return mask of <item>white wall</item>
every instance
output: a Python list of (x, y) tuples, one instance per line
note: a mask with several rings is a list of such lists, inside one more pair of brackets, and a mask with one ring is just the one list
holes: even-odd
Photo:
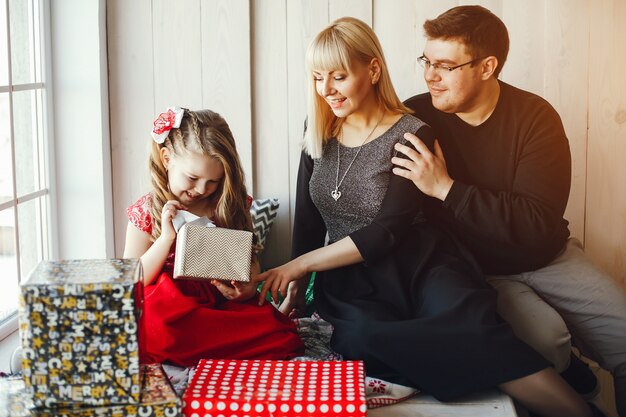
[[(422, 22), (466, 1), (438, 0), (211, 0), (139, 0), (133, 1), (111, 0), (107, 3), (111, 114), (111, 127), (116, 255), (122, 254), (126, 223), (125, 208), (147, 190), (146, 150), (153, 118), (170, 104), (181, 104), (195, 109), (209, 107), (225, 115), (234, 132), (254, 197), (278, 197), (282, 204), (264, 258), (266, 265), (276, 265), (288, 259), (296, 175), (305, 108), (304, 53), (307, 44), (320, 29), (338, 16), (353, 15), (371, 24), (381, 40), (397, 92), (402, 99), (426, 90), (415, 60), (423, 49)], [(574, 163), (571, 195), (566, 217), (570, 220), (572, 234), (585, 241), (588, 252), (621, 283), (626, 279), (626, 188), (619, 183), (626, 173), (619, 158), (626, 153), (626, 98), (626, 80), (621, 73), (626, 57), (626, 49), (619, 45), (626, 32), (618, 23), (626, 21), (626, 1), (606, 0), (600, 6), (590, 0), (485, 0), (476, 2), (489, 8), (509, 26), (512, 48), (502, 75), (503, 80), (544, 96), (560, 112), (570, 141)]]

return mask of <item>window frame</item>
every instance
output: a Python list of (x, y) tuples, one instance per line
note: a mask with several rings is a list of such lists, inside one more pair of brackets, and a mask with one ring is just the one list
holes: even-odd
[[(0, 85), (0, 93), (9, 93), (10, 130), (13, 171), (12, 183), (13, 187), (13, 199), (0, 204), (0, 210), (13, 209), (15, 228), (14, 236), (16, 236), (15, 252), (17, 264), (17, 273), (18, 285), (28, 271), (22, 271), (20, 259), (18, 206), (26, 202), (35, 200), (40, 197), (46, 196), (43, 220), (44, 226), (43, 235), (38, 243), (42, 245), (42, 255), (43, 259), (57, 258), (58, 237), (54, 219), (56, 218), (56, 207), (54, 158), (53, 101), (51, 53), (51, 15), (49, 2), (45, 0), (31, 0), (33, 5), (37, 5), (38, 15), (32, 15), (33, 20), (39, 18), (37, 27), (33, 26), (32, 37), (39, 36), (39, 48), (35, 51), (39, 56), (35, 58), (42, 79), (38, 82), (13, 85), (11, 54), (10, 7), (9, 0), (5, 4), (7, 17), (6, 32), (7, 30), (8, 85)], [(13, 96), (15, 92), (41, 90), (41, 113), (36, 116), (41, 118), (42, 139), (37, 162), (39, 166), (40, 175), (44, 180), (44, 186), (37, 190), (21, 196), (17, 196), (17, 185), (15, 164), (20, 162), (16, 159), (15, 150)], [(4, 340), (18, 329), (18, 321), (17, 310), (15, 310), (0, 322), (0, 341)]]

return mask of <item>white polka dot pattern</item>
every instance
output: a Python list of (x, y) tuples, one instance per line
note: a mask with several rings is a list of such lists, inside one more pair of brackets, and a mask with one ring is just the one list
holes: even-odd
[(270, 415), (276, 417), (332, 416), (351, 417), (362, 417), (366, 416), (365, 389), (364, 385), (365, 375), (363, 363), (358, 361), (299, 362), (260, 360), (201, 360), (190, 384), (183, 396), (184, 404), (183, 415), (188, 416), (195, 414), (206, 417), (217, 417), (221, 415), (232, 417), (265, 417)]

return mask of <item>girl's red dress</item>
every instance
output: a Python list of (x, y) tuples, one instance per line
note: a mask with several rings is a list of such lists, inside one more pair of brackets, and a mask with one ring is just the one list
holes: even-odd
[[(289, 359), (302, 354), (304, 349), (293, 322), (269, 304), (258, 307), (258, 295), (245, 302), (228, 301), (210, 282), (172, 279), (175, 251), (175, 243), (171, 249), (162, 271), (154, 283), (144, 288), (144, 312), (145, 334), (143, 361), (175, 364), (181, 366), (195, 366), (200, 359)], [(130, 222), (142, 231), (151, 234), (152, 220), (149, 210), (152, 198), (148, 193), (127, 209)]]

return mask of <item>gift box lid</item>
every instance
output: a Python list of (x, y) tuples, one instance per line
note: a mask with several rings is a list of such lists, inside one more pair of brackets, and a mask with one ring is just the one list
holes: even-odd
[(96, 283), (135, 283), (139, 281), (141, 274), (141, 264), (139, 259), (81, 259), (77, 260), (41, 261), (28, 277), (20, 286), (25, 287), (43, 285), (87, 284)]
[(189, 386), (183, 395), (183, 412), (186, 417), (201, 416), (208, 414), (235, 416), (258, 416), (289, 417), (315, 415), (357, 416), (366, 416), (366, 409), (364, 383), (365, 373), (362, 361), (282, 361), (260, 360), (200, 360)]

